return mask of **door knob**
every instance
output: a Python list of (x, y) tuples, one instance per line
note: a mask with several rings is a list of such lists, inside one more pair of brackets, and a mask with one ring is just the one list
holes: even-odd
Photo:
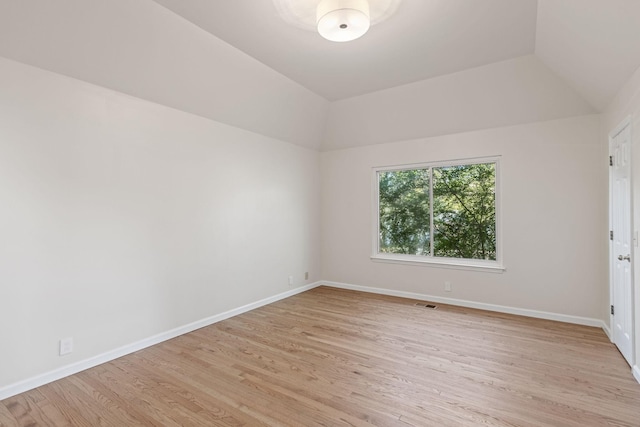
[(623, 261), (623, 260), (627, 260), (627, 261), (631, 262), (631, 259), (630, 254), (625, 256), (621, 255), (618, 256), (618, 260)]

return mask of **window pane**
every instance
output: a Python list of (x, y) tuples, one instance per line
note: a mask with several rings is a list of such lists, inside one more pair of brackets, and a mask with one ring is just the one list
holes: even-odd
[(380, 224), (379, 251), (385, 253), (421, 255), (430, 255), (430, 242), (429, 169), (387, 171), (379, 172), (379, 218)]
[(495, 163), (476, 164), (433, 168), (434, 256), (473, 259), (496, 260), (495, 173)]

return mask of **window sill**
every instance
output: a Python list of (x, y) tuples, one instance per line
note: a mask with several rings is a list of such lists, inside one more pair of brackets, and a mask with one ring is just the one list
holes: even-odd
[(498, 273), (503, 273), (507, 269), (497, 262), (489, 262), (466, 260), (462, 260), (447, 258), (436, 259), (416, 256), (404, 255), (382, 254), (371, 255), (371, 260), (375, 262), (393, 263), (418, 266), (422, 266), (463, 270), (480, 271)]

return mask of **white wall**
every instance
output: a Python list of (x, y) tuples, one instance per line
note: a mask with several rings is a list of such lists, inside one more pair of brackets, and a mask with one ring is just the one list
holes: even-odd
[[(322, 156), (322, 276), (324, 280), (397, 291), (409, 292), (523, 309), (605, 320), (604, 309), (608, 300), (607, 279), (606, 213), (607, 183), (606, 151), (600, 142), (600, 118), (596, 114), (581, 117), (407, 141), (324, 152)], [(440, 268), (432, 266), (411, 266), (371, 261), (372, 209), (372, 167), (477, 157), (481, 156), (501, 156), (501, 172), (502, 226), (505, 273), (494, 273)], [(444, 293), (444, 281), (452, 282), (452, 292)]]
[[(607, 135), (611, 132), (627, 117), (631, 117), (632, 155), (633, 220), (635, 230), (640, 229), (640, 67), (628, 82), (622, 88), (603, 116), (603, 145), (608, 144)], [(640, 267), (640, 251), (636, 248), (634, 255), (634, 300), (635, 310), (634, 314), (635, 324), (635, 353), (634, 358), (635, 362), (634, 373), (640, 382)]]
[(248, 130), (303, 146), (316, 148), (321, 144), (328, 105), (326, 100), (151, 0), (119, 0), (97, 1), (73, 0), (58, 1), (40, 0), (1, 0), (0, 5), (0, 56), (39, 67)]
[[(287, 275), (294, 275), (296, 287), (303, 284), (303, 272), (310, 271), (310, 282), (319, 279), (319, 154), (315, 151), (239, 129), (5, 59), (0, 59), (0, 390), (8, 385), (100, 354), (168, 330), (288, 290)], [(76, 350), (68, 356), (58, 357), (58, 339), (73, 336)]]
[(529, 55), (438, 77), (331, 103), (329, 110), (325, 140), (322, 145), (322, 149), (336, 149), (458, 133), (482, 129), (536, 122), (595, 113), (594, 109), (577, 93), (533, 55)]

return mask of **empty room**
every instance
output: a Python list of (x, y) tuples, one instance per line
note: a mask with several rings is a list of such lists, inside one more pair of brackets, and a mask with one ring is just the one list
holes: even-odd
[(0, 0), (0, 426), (504, 426), (559, 427), (640, 426), (640, 267), (637, 271), (640, 219), (640, 0)]

